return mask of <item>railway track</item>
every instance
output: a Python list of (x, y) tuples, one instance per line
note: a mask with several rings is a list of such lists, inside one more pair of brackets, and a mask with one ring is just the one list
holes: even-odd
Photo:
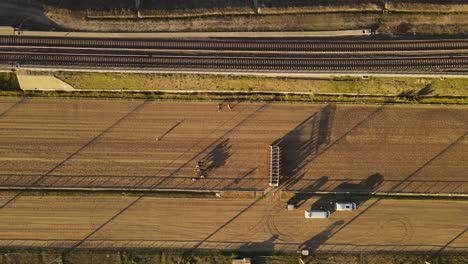
[(420, 72), (463, 72), (468, 71), (468, 56), (403, 57), (369, 58), (283, 58), (265, 57), (261, 58), (243, 57), (224, 57), (170, 56), (143, 56), (139, 55), (131, 56), (110, 54), (106, 55), (50, 54), (34, 54), (0, 53), (0, 61), (11, 65), (18, 64), (24, 66), (82, 67), (101, 68), (121, 68), (168, 69), (179, 69), (252, 70), (293, 71), (378, 71), (405, 72), (411, 71)]
[(0, 46), (30, 46), (53, 47), (97, 48), (153, 49), (216, 50), (226, 50), (239, 51), (244, 50), (267, 51), (340, 51), (344, 52), (367, 51), (398, 51), (411, 50), (415, 51), (422, 50), (441, 50), (468, 49), (468, 40), (464, 39), (434, 40), (401, 40), (393, 41), (351, 40), (328, 40), (306, 39), (276, 39), (272, 40), (264, 39), (111, 39), (89, 38), (74, 38), (52, 37), (42, 38), (36, 37), (0, 36)]
[(0, 64), (16, 67), (29, 67), (82, 68), (101, 69), (108, 68), (115, 69), (176, 70), (181, 69), (196, 70), (245, 71), (302, 72), (380, 72), (403, 73), (464, 73), (468, 72), (468, 41), (461, 39), (439, 40), (420, 40), (416, 41), (402, 40), (393, 41), (347, 40), (288, 39), (275, 40), (255, 39), (117, 39), (37, 37), (2, 36), (0, 40)]
[(381, 57), (379, 58), (396, 57), (417, 57), (452, 56), (459, 56), (463, 54), (468, 54), (468, 50), (464, 49), (451, 50), (425, 51), (402, 51), (398, 52), (392, 51), (385, 51), (373, 52), (369, 51), (359, 52), (335, 52), (331, 51), (323, 52), (317, 52), (313, 51), (305, 52), (301, 52), (297, 51), (293, 52), (269, 51), (217, 51), (215, 52), (207, 50), (173, 50), (169, 49), (163, 50), (141, 49), (90, 48), (77, 48), (55, 47), (10, 47), (0, 46), (0, 53), (57, 54), (61, 54), (102, 55), (142, 56), (152, 57), (153, 56), (188, 56), (211, 57), (215, 56), (220, 57), (263, 57), (286, 58), (344, 58), (349, 57), (362, 58)]

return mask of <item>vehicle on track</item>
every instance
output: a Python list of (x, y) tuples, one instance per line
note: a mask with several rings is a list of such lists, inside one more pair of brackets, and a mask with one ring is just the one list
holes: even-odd
[(320, 210), (312, 210), (310, 211), (305, 211), (305, 218), (328, 218), (330, 215), (330, 211)]
[(349, 211), (356, 210), (357, 208), (356, 203), (352, 202), (336, 202), (335, 205), (335, 210), (338, 211)]

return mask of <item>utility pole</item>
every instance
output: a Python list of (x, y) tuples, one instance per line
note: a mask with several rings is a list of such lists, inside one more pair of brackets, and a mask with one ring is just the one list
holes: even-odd
[(258, 4), (258, 0), (253, 0), (253, 4), (255, 13), (258, 13), (256, 14), (260, 13), (260, 10)]
[(140, 16), (140, 8), (141, 0), (135, 0), (135, 7), (137, 18), (141, 17)]

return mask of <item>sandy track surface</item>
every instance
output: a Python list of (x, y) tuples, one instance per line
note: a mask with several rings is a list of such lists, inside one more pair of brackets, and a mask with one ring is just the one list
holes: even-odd
[[(268, 145), (279, 142), (283, 152), (283, 173), (289, 182), (288, 190), (340, 190), (432, 192), (466, 192), (466, 151), (467, 109), (452, 107), (348, 106), (285, 104), (237, 104), (231, 112), (226, 108), (216, 113), (216, 103), (190, 103), (82, 100), (36, 100), (26, 99), (18, 102), (1, 99), (0, 108), (9, 111), (0, 117), (0, 135), (2, 175), (1, 185), (25, 185), (33, 183), (43, 186), (75, 186), (140, 187), (208, 189), (265, 189), (268, 183)], [(196, 160), (205, 160), (208, 166), (208, 178), (197, 182), (190, 180), (195, 175), (194, 164)]]
[[(161, 102), (134, 100), (18, 99), (1, 98), (0, 103), (0, 164), (2, 169), (1, 186), (19, 186), (33, 184), (40, 186), (63, 186), (140, 187), (208, 189), (265, 189), (268, 182), (268, 146), (273, 143), (282, 146), (285, 188), (293, 190), (328, 190), (438, 192), (466, 192), (466, 147), (467, 109), (462, 107), (402, 106), (375, 106), (241, 103), (235, 104), (232, 112), (225, 107), (218, 113), (214, 102)], [(304, 219), (303, 211), (323, 204), (323, 198), (307, 197), (296, 211), (286, 211), (284, 201), (274, 192), (259, 200), (199, 199), (165, 199), (150, 197), (106, 196), (36, 196), (0, 194), (0, 202), (9, 204), (0, 209), (0, 246), (181, 248), (249, 250), (295, 250), (301, 247), (322, 251), (466, 251), (468, 240), (466, 225), (468, 203), (464, 201), (390, 200), (372, 199), (361, 202), (358, 210), (353, 212), (334, 212), (329, 219), (321, 220)], [(208, 178), (193, 182), (195, 160), (205, 160), (208, 167)]]
[[(382, 106), (302, 104), (252, 103), (235, 104), (232, 112), (225, 107), (218, 113), (215, 102), (161, 102), (133, 100), (11, 99), (1, 98), (0, 103), (0, 186), (26, 186), (27, 185), (66, 187), (114, 187), (196, 189), (265, 189), (268, 185), (269, 144), (280, 144), (283, 154), (283, 182), (288, 190), (361, 191), (446, 192), (468, 192), (466, 175), (468, 109), (463, 107), (425, 106)], [(190, 179), (195, 175), (194, 165), (196, 160), (204, 160), (208, 168), (207, 178), (194, 182)]]
[[(468, 203), (464, 201), (370, 200), (361, 205), (356, 212), (336, 212), (328, 219), (304, 219), (303, 209), (308, 209), (317, 199), (311, 198), (296, 211), (286, 211), (284, 204), (272, 194), (258, 200), (166, 199), (145, 197), (128, 209), (120, 211), (137, 198), (112, 196), (62, 197), (53, 196), (45, 197), (22, 196), (18, 198), (15, 202), (0, 210), (0, 246), (115, 247), (143, 247), (176, 248), (255, 250), (295, 250), (300, 247), (308, 247), (313, 250), (334, 251), (436, 251), (443, 249), (449, 251), (465, 251), (468, 244), (468, 236), (465, 232)], [(121, 211), (121, 213), (106, 225), (102, 225)]]

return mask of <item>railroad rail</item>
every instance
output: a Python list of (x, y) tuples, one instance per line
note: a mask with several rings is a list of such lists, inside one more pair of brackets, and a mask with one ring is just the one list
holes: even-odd
[(118, 39), (39, 37), (0, 36), (0, 64), (12, 67), (36, 67), (106, 69), (182, 70), (230, 71), (273, 72), (367, 72), (376, 73), (380, 72), (403, 73), (468, 73), (468, 41), (464, 39), (432, 40), (398, 40), (394, 41), (348, 40), (292, 39), (168, 39)]
[(115, 39), (89, 38), (40, 37), (0, 36), (0, 46), (30, 46), (53, 47), (97, 48), (118, 48), (139, 49), (210, 50), (231, 50), (235, 51), (246, 50), (269, 51), (341, 51), (345, 52), (360, 51), (371, 51), (436, 50), (468, 49), (468, 39), (430, 40), (398, 40), (394, 41), (370, 40), (330, 40), (308, 39), (211, 39)]
[(181, 69), (251, 70), (294, 71), (370, 71), (383, 72), (387, 71), (398, 72), (464, 72), (468, 71), (468, 56), (454, 57), (450, 56), (430, 57), (404, 57), (400, 58), (390, 57), (384, 59), (380, 58), (280, 58), (265, 57), (263, 58), (241, 57), (204, 57), (182, 56), (175, 57), (167, 56), (146, 56), (98, 55), (58, 54), (0, 53), (0, 60), (2, 64), (12, 65), (29, 66), (74, 67), (110, 68)]

